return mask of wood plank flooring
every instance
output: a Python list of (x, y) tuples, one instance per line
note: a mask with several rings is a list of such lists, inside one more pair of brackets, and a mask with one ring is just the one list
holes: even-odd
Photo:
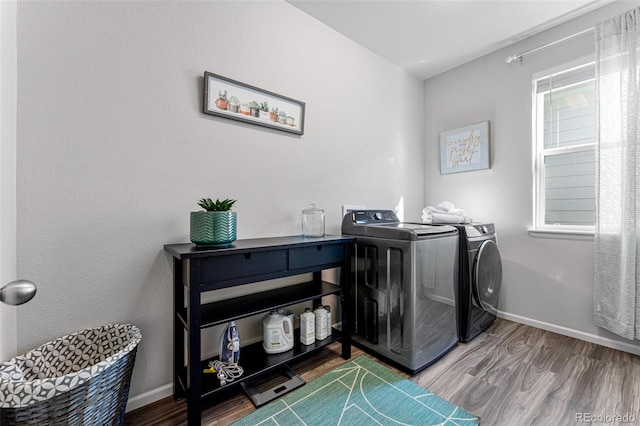
[[(396, 372), (445, 399), (481, 417), (481, 424), (493, 426), (538, 425), (545, 426), (587, 424), (587, 416), (611, 416), (591, 419), (593, 423), (624, 424), (626, 414), (626, 424), (640, 424), (640, 356), (623, 352), (505, 320), (498, 319), (490, 328), (468, 344), (461, 344), (436, 363), (412, 377), (391, 367)], [(175, 401), (170, 397), (128, 413), (125, 418), (125, 425), (140, 426), (186, 425), (186, 405), (184, 401)], [(202, 425), (227, 425), (256, 409), (243, 393), (206, 408), (202, 417)], [(308, 382), (346, 362), (340, 356), (340, 345), (336, 343), (328, 347), (309, 360), (293, 365), (295, 371)], [(353, 347), (353, 358), (364, 353)]]

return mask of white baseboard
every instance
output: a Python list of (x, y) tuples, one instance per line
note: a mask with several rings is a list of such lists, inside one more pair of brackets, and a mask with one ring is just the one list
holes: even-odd
[(593, 334), (580, 331), (557, 325), (505, 312), (499, 311), (497, 316), (515, 322), (520, 323), (570, 337), (622, 351), (638, 355), (640, 355), (640, 345), (636, 345)]
[[(629, 343), (618, 341), (605, 337), (592, 334), (549, 323), (505, 312), (499, 311), (498, 317), (515, 322), (585, 341), (637, 355), (640, 355), (640, 345), (636, 345)], [(131, 411), (142, 407), (167, 397), (173, 395), (173, 384), (169, 383), (160, 387), (130, 398), (127, 404), (126, 411)], [(340, 327), (341, 323), (335, 324)]]
[(160, 387), (132, 397), (128, 400), (126, 408), (126, 412), (127, 412), (143, 407), (159, 400), (173, 395), (173, 383), (169, 383)]
[[(173, 383), (169, 383), (141, 394), (129, 398), (126, 408), (126, 412), (128, 412), (148, 405), (162, 399), (173, 395)], [(242, 344), (252, 344), (262, 340), (262, 335), (244, 339), (243, 337)], [(217, 357), (217, 352), (215, 353), (209, 353), (205, 354), (205, 359)]]

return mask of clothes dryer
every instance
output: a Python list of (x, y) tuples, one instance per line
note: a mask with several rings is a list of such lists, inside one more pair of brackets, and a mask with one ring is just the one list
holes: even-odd
[(496, 319), (502, 276), (502, 264), (493, 223), (472, 223), (451, 225), (458, 229), (460, 241), (459, 248), (459, 283), (457, 305), (457, 314), (458, 334), (460, 342), (468, 342), (490, 326)]

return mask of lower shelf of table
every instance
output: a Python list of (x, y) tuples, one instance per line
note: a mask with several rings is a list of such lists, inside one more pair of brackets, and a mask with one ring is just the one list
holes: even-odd
[[(332, 335), (321, 341), (316, 340), (314, 344), (308, 345), (301, 345), (299, 337), (299, 330), (296, 331), (294, 348), (286, 352), (275, 354), (267, 354), (262, 345), (262, 341), (241, 348), (240, 352), (239, 365), (244, 369), (244, 373), (242, 377), (222, 387), (219, 382), (215, 374), (207, 373), (203, 373), (204, 369), (208, 368), (208, 362), (212, 359), (207, 359), (201, 363), (199, 370), (202, 382), (201, 389), (201, 396), (206, 397), (231, 386), (237, 385), (243, 381), (253, 379), (261, 375), (277, 368), (285, 364), (304, 357), (332, 343), (342, 339), (342, 331), (332, 328)], [(178, 378), (180, 387), (186, 392), (187, 388), (187, 368), (184, 367)]]

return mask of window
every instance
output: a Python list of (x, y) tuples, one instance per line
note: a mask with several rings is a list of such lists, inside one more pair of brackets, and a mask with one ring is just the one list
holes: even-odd
[(593, 231), (595, 222), (595, 160), (594, 151), (596, 136), (595, 71), (594, 63), (590, 63), (534, 79), (534, 140), (536, 188), (535, 193), (535, 228), (539, 230), (572, 231)]

